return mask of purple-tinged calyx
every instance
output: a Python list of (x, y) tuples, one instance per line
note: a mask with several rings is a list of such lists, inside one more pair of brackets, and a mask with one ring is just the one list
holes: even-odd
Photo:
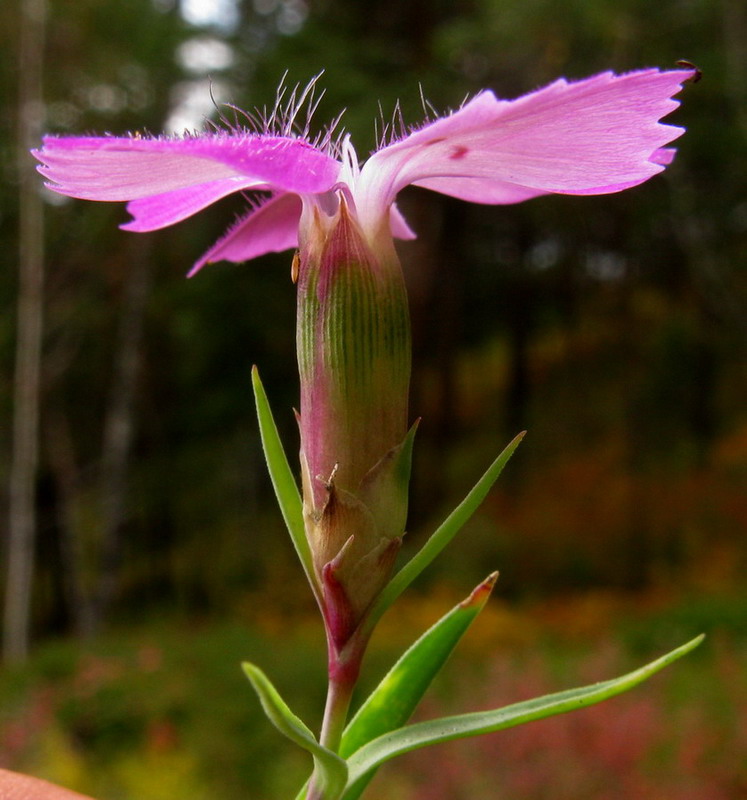
[(407, 299), (400, 264), (388, 237), (372, 247), (349, 208), (347, 198), (340, 192), (336, 209), (329, 216), (314, 203), (305, 209), (299, 258), (297, 344), (301, 388), (300, 427), (305, 525), (314, 561), (314, 568), (322, 589), (328, 630), (339, 648), (354, 632), (368, 607), (388, 579), (404, 532), (412, 437), (406, 432), (411, 349)]

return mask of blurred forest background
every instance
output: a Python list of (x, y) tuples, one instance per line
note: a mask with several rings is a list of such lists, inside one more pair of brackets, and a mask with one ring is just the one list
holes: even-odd
[(142, 236), (117, 230), (127, 216), (122, 205), (68, 201), (22, 179), (31, 163), (19, 134), (190, 130), (237, 108), (272, 106), (282, 75), (290, 86), (322, 72), (318, 129), (346, 108), (343, 120), (362, 156), (376, 145), (375, 121), (401, 113), (406, 125), (422, 121), (421, 94), (443, 111), (485, 86), (511, 98), (555, 79), (693, 61), (704, 79), (682, 91), (682, 107), (666, 121), (688, 127), (673, 167), (640, 188), (602, 198), (547, 197), (508, 207), (475, 206), (419, 190), (405, 191), (400, 205), (420, 238), (400, 248), (410, 292), (415, 345), (411, 414), (423, 417), (416, 448), (407, 553), (419, 545), (515, 433), (530, 432), (485, 505), (373, 643), (367, 682), (416, 635), (494, 569), (502, 570), (496, 598), (422, 711), (424, 715), (484, 707), (613, 675), (704, 630), (706, 647), (633, 695), (586, 712), (405, 758), (382, 771), (370, 795), (401, 800), (643, 798), (732, 800), (747, 794), (747, 600), (744, 589), (747, 518), (747, 314), (747, 5), (741, 0), (378, 0), (46, 0), (7, 0), (0, 5), (0, 171), (0, 513), (9, 519), (20, 228), (23, 202), (33, 221), (30, 237), (45, 265), (30, 660), (0, 672), (0, 765), (31, 771), (109, 800), (290, 797), (309, 767), (264, 721), (237, 665), (243, 657), (257, 660), (313, 728), (319, 723), (325, 682), (322, 632), (266, 477), (250, 393), (250, 366), (258, 364), (289, 452), (295, 453), (294, 294), (288, 252), (244, 265), (214, 264), (187, 282), (183, 275), (243, 207), (231, 197), (175, 228)]

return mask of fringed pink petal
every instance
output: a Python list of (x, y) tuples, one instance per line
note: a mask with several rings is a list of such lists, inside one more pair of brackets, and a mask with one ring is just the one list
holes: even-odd
[(266, 184), (259, 184), (251, 179), (236, 176), (176, 190), (131, 201), (127, 204), (127, 211), (132, 215), (133, 220), (120, 226), (122, 229), (137, 232), (151, 231), (172, 225), (196, 213), (229, 194), (246, 189), (265, 190), (269, 188)]
[(541, 89), (511, 101), (497, 99), (491, 91), (482, 92), (456, 112), (431, 123), (375, 153), (363, 167), (358, 208), (371, 225), (405, 185), (415, 184), (474, 202), (511, 203), (544, 193), (588, 194), (614, 192), (641, 183), (662, 170), (671, 159), (671, 150), (661, 148), (681, 135), (683, 129), (658, 122), (679, 105), (672, 97), (693, 74), (691, 70), (662, 71), (651, 69), (619, 75), (607, 72), (575, 83), (561, 79)]
[(414, 240), (418, 235), (412, 230), (407, 221), (394, 202), (390, 209), (389, 217), (390, 223), (390, 230), (393, 237), (402, 240)]
[(280, 252), (298, 246), (298, 229), (302, 206), (301, 200), (297, 195), (283, 194), (271, 198), (242, 218), (212, 247), (197, 261), (188, 274), (190, 278), (206, 264), (224, 260), (235, 262), (242, 262), (270, 252)]
[(114, 201), (134, 200), (225, 179), (237, 177), (272, 186), (277, 190), (304, 193), (326, 192), (334, 183), (341, 168), (336, 160), (301, 139), (264, 135), (215, 133), (185, 138), (91, 137), (45, 137), (42, 148), (32, 153), (42, 164), (38, 170), (48, 179), (50, 188), (62, 194), (83, 199)]
[(433, 178), (416, 181), (414, 185), (444, 194), (457, 196), (461, 199), (469, 202), (485, 204), (513, 204), (548, 193), (543, 190), (533, 189), (492, 179), (476, 178), (459, 178), (459, 195), (454, 195), (454, 178), (450, 177), (444, 178)]

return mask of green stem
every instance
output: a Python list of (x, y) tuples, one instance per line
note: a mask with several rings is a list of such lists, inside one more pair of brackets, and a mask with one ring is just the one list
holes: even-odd
[(341, 682), (330, 678), (328, 689), (327, 700), (319, 744), (334, 752), (338, 751), (342, 735), (346, 722), (355, 682), (345, 681)]
[[(338, 751), (345, 726), (356, 679), (350, 680), (345, 677), (341, 680), (337, 680), (330, 674), (326, 704), (320, 739), (320, 745), (334, 752)], [(325, 800), (322, 790), (315, 776), (312, 776), (311, 786), (307, 795), (307, 800)]]
[[(319, 741), (320, 745), (334, 753), (338, 753), (343, 733), (346, 725), (353, 692), (359, 676), (361, 664), (369, 637), (358, 631), (339, 649), (330, 635), (328, 639), (328, 689), (325, 709)], [(318, 781), (313, 775), (306, 800), (326, 800)]]

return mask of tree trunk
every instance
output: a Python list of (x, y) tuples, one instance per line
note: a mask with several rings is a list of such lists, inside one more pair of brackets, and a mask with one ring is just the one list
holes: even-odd
[(27, 657), (30, 637), (31, 597), (36, 520), (35, 497), (39, 444), (40, 375), (43, 315), (44, 237), (43, 203), (29, 148), (38, 144), (42, 128), (43, 105), (42, 86), (45, 0), (23, 0), (20, 7), (18, 168), (20, 181), (19, 282), (16, 358), (14, 385), (13, 450), (10, 474), (8, 559), (4, 621), (3, 655), (7, 662), (21, 662)]

